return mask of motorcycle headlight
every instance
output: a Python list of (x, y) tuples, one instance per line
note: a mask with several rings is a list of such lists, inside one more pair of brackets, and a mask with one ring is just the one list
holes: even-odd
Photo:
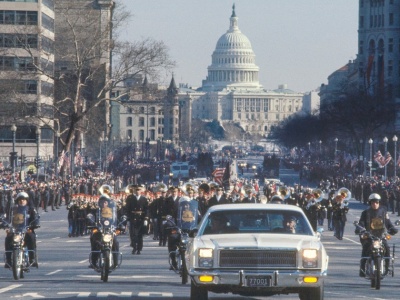
[(306, 268), (316, 268), (318, 265), (318, 253), (316, 249), (304, 249), (302, 253), (303, 267)]
[(381, 248), (381, 241), (379, 240), (374, 240), (372, 244), (372, 245), (374, 249), (378, 249)]
[(17, 234), (16, 233), (13, 237), (13, 242), (18, 243), (20, 243), (21, 239), (22, 239), (21, 235)]
[(209, 248), (200, 248), (198, 253), (199, 255), (199, 267), (213, 267), (213, 249)]
[(183, 235), (182, 234), (181, 239), (182, 244), (186, 245), (188, 243), (189, 239), (188, 235)]
[(105, 234), (103, 237), (103, 242), (108, 243), (112, 240), (112, 234)]

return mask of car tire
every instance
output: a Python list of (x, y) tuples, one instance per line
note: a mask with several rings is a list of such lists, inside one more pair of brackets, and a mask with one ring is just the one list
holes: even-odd
[(302, 300), (323, 300), (324, 298), (324, 286), (322, 285), (319, 287), (313, 287), (305, 288), (300, 292), (299, 293), (299, 299)]
[(201, 286), (197, 286), (194, 282), (195, 281), (191, 280), (191, 284), (190, 299), (193, 300), (208, 300), (208, 292), (206, 288)]

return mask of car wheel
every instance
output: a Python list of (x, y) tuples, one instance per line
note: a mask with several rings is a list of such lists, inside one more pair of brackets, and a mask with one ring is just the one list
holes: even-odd
[(323, 285), (319, 287), (313, 287), (305, 288), (300, 292), (299, 293), (299, 299), (302, 300), (323, 300), (324, 298), (324, 289)]
[(191, 284), (190, 299), (193, 300), (208, 300), (208, 292), (206, 288), (201, 286), (197, 286), (191, 279)]

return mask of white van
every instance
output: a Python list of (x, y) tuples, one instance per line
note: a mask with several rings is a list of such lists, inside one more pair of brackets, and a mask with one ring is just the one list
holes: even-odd
[(173, 174), (173, 179), (188, 179), (189, 177), (189, 163), (187, 162), (174, 162), (176, 163), (172, 163), (170, 167), (170, 173)]

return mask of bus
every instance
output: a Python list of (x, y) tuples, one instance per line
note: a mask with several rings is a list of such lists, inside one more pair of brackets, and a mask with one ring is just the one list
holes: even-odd
[(172, 178), (181, 180), (182, 179), (188, 179), (189, 177), (189, 163), (187, 162), (175, 162), (171, 164), (170, 169), (170, 173), (172, 174)]

